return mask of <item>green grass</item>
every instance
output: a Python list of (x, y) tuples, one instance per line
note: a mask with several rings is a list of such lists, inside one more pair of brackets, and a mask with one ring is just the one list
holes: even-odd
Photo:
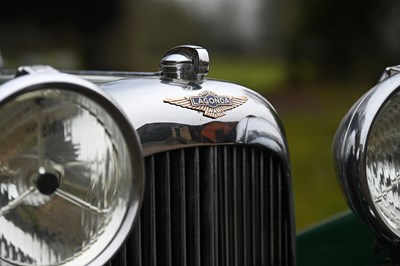
[(332, 153), (332, 144), (336, 130), (342, 118), (352, 105), (363, 93), (359, 88), (365, 86), (357, 85), (346, 85), (346, 89), (341, 85), (330, 85), (330, 89), (310, 85), (310, 88), (299, 92), (281, 92), (282, 96), (274, 104), (277, 109), (285, 128), (291, 155), (296, 218), (296, 228), (300, 230), (338, 213), (348, 209), (336, 178)]
[(342, 197), (341, 197), (338, 184), (334, 175), (331, 148), (334, 132), (337, 129), (333, 126), (335, 119), (322, 110), (305, 111), (301, 110), (297, 110), (294, 112), (289, 112), (281, 115), (286, 130), (291, 156), (292, 165), (293, 183), (295, 195), (295, 206), (297, 221), (296, 220), (297, 228), (303, 228), (318, 221), (343, 210), (346, 208)]
[(221, 80), (225, 80), (245, 86), (262, 93), (270, 92), (279, 89), (284, 84), (287, 79), (284, 63), (276, 62), (269, 62), (263, 59), (235, 58), (216, 58), (211, 62), (210, 69), (210, 73), (208, 76), (212, 78), (216, 78)]

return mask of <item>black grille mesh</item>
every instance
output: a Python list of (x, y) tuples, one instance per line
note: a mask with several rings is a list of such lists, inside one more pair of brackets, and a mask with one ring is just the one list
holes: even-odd
[(134, 265), (293, 265), (293, 243), (290, 217), (288, 187), (282, 172), (283, 168), (279, 159), (272, 154), (244, 146), (209, 146), (182, 149), (153, 155), (146, 158), (146, 191), (141, 213), (133, 231), (126, 244), (107, 265), (111, 266)]

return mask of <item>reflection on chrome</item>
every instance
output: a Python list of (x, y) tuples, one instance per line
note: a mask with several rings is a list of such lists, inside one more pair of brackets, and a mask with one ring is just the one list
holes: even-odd
[[(0, 216), (3, 216), (16, 207), (23, 202), (23, 200), (33, 193), (35, 191), (35, 187), (33, 186), (30, 187), (30, 188), (15, 198), (9, 201), (8, 204), (0, 208)], [(2, 191), (1, 191), (2, 193), (4, 192)]]
[(105, 215), (105, 214), (109, 213), (110, 209), (101, 209), (73, 195), (62, 190), (57, 190), (55, 193), (55, 194), (68, 201), (77, 206), (82, 208), (96, 213)]

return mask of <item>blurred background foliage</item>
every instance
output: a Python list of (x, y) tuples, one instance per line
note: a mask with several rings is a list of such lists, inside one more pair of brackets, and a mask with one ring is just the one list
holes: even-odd
[(290, 148), (295, 196), (297, 227), (300, 230), (347, 208), (336, 181), (331, 154), (331, 143), (339, 122), (355, 100), (375, 84), (385, 67), (400, 63), (400, 2), (393, 0), (350, 0), (346, 1), (328, 0), (280, 0), (201, 0), (118, 0), (112, 1), (44, 0), (27, 2), (11, 1), (3, 2), (0, 18), (0, 48), (5, 67), (14, 68), (22, 64), (49, 64), (60, 69), (77, 69), (143, 71), (158, 71), (159, 61), (168, 49), (181, 44), (198, 44), (208, 49), (211, 60), (211, 67), (209, 76), (242, 84), (260, 92), (275, 106), (285, 127)]

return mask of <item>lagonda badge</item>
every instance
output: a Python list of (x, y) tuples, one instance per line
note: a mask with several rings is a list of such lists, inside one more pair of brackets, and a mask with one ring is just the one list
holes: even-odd
[(170, 99), (172, 98), (164, 99), (164, 102), (168, 103), (182, 107), (203, 112), (204, 116), (212, 118), (218, 118), (224, 116), (226, 113), (226, 111), (233, 109), (245, 103), (249, 99), (245, 96), (238, 97), (232, 96), (218, 95), (211, 91), (205, 91), (196, 96), (192, 96), (180, 98)]

